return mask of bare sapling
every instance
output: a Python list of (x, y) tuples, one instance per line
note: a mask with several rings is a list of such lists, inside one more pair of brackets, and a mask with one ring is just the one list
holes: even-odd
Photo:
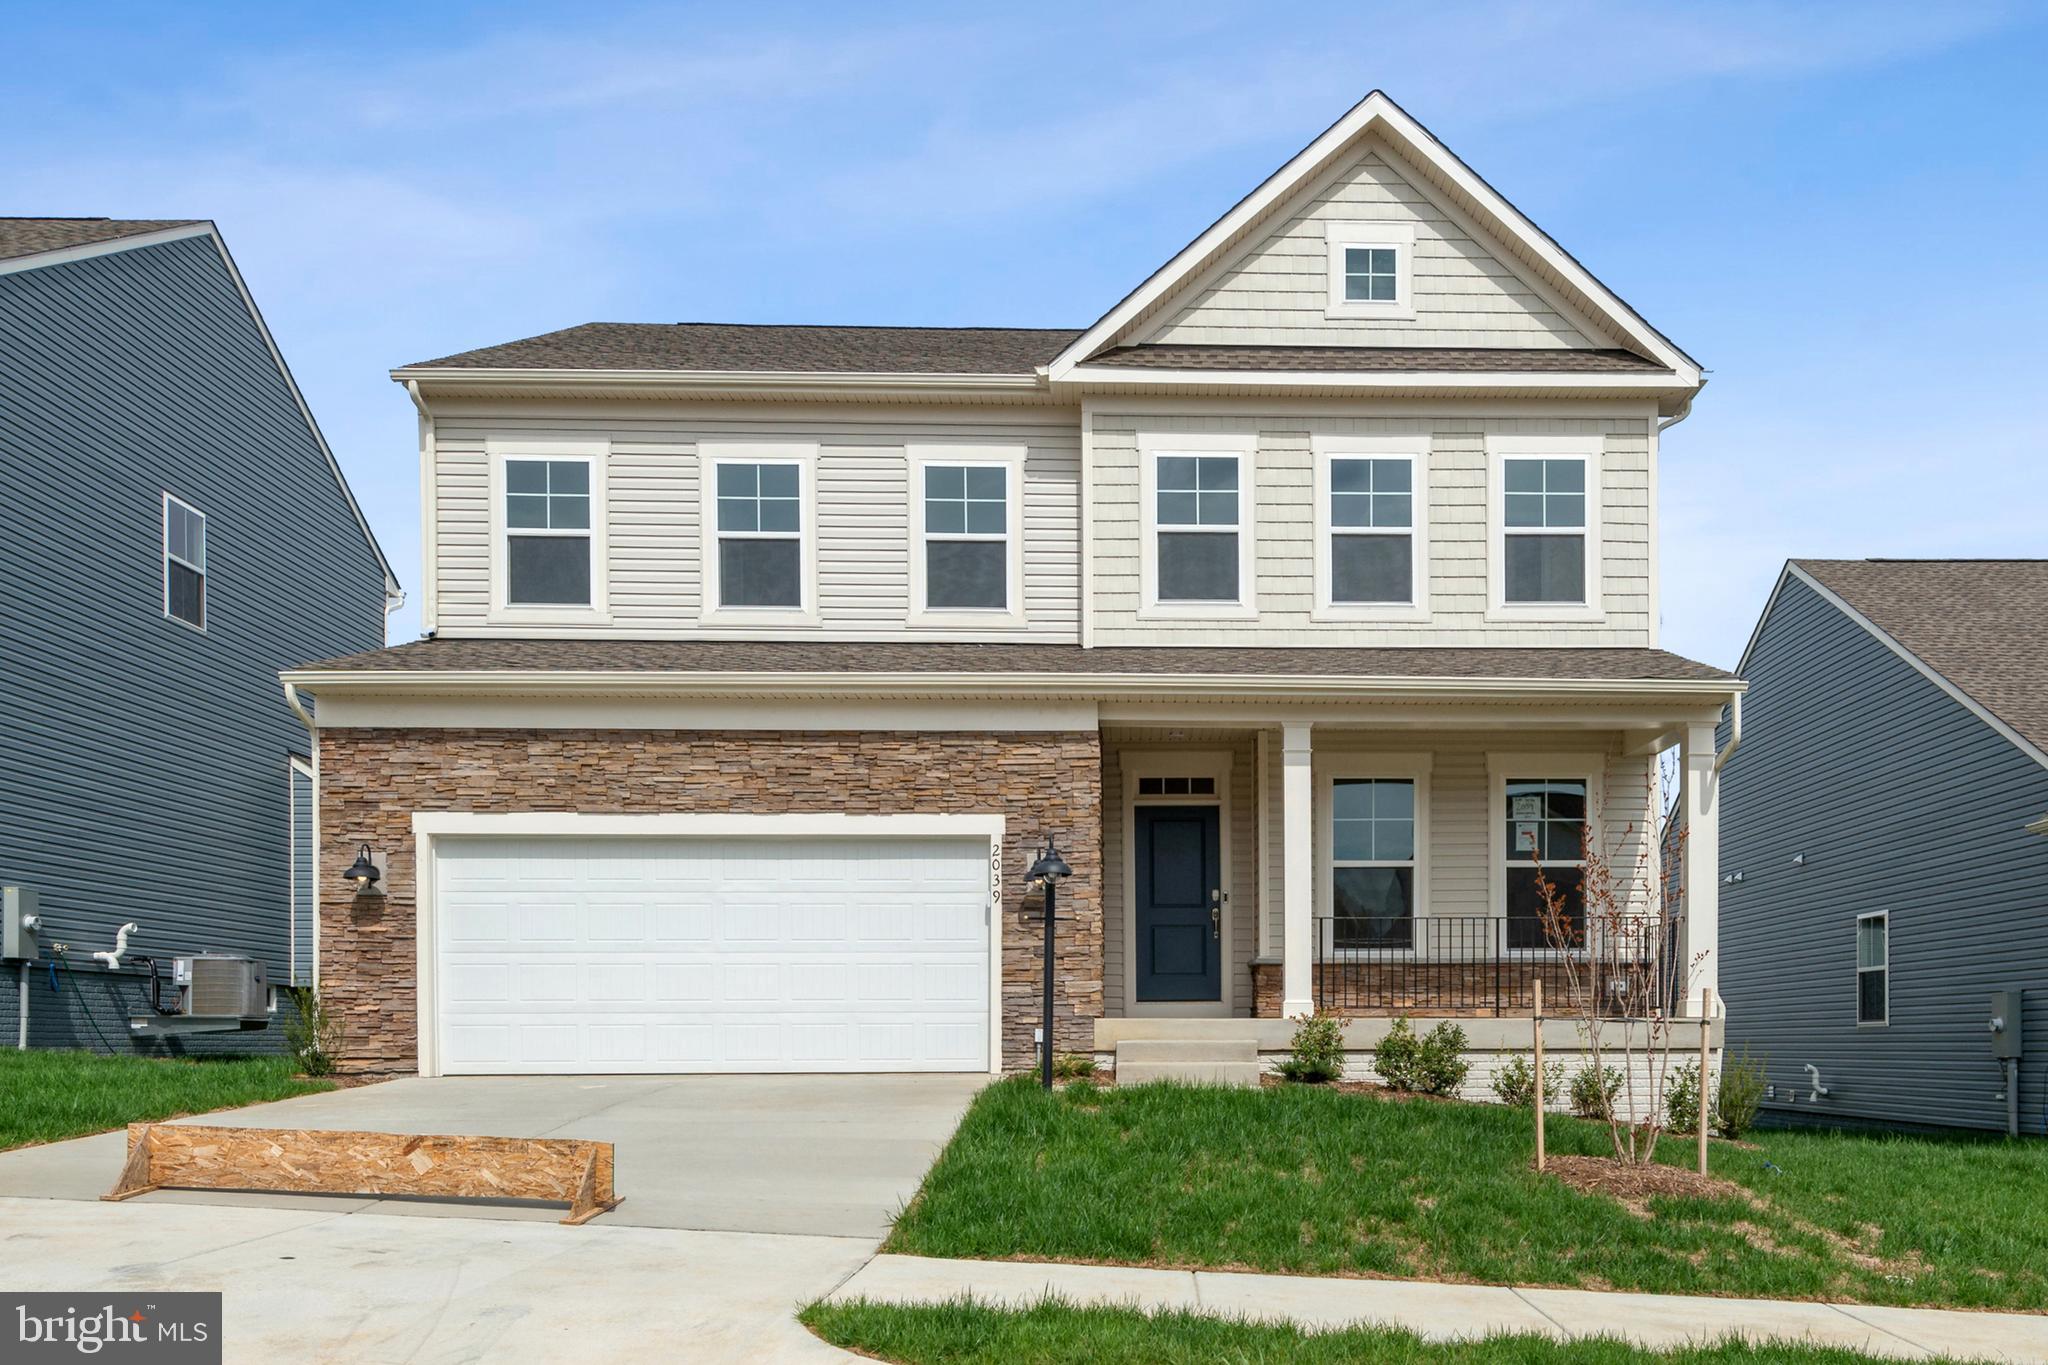
[[(1622, 1082), (1605, 1114), (1616, 1158), (1633, 1165), (1650, 1164), (1667, 1121), (1666, 1096), (1672, 1065), (1673, 1023), (1702, 953), (1687, 961), (1681, 957), (1682, 893), (1658, 875), (1661, 841), (1649, 823), (1626, 822), (1610, 831), (1602, 811), (1590, 808), (1582, 832), (1581, 881), (1577, 895), (1546, 872), (1538, 840), (1526, 849), (1535, 867), (1539, 919), (1566, 990), (1551, 1009), (1574, 1014), (1586, 1045), (1587, 1064), (1596, 1070), (1615, 1062)], [(1681, 866), (1684, 830), (1673, 831), (1669, 865)]]

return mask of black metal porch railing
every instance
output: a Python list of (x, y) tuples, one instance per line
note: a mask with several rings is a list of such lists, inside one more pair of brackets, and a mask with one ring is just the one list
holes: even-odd
[[(1580, 980), (1586, 978), (1584, 949), (1573, 952), (1574, 963), (1549, 947), (1537, 922), (1486, 916), (1370, 917), (1319, 916), (1314, 919), (1314, 997), (1318, 1009), (1339, 1014), (1443, 1013), (1457, 1015), (1526, 1015), (1534, 1006), (1534, 982), (1543, 980), (1547, 1010), (1561, 1014), (1574, 1011), (1571, 965), (1578, 965)], [(1669, 1008), (1677, 978), (1674, 935), (1661, 952), (1604, 956), (1601, 972), (1642, 972), (1629, 996), (1659, 1013)]]

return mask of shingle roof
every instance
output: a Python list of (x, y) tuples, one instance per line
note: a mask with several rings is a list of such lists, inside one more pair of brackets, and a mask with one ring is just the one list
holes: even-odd
[(1174, 675), (1631, 681), (1730, 681), (1733, 675), (1675, 655), (1653, 649), (1108, 647), (1001, 643), (514, 639), (431, 639), (308, 665), (315, 671), (507, 671), (792, 672), (1098, 675)]
[(0, 219), (0, 259), (12, 259), (75, 246), (86, 245), (176, 227), (195, 225), (199, 220), (126, 220), (106, 218), (48, 218), (14, 217)]
[(1672, 373), (1665, 367), (1631, 351), (1615, 349), (1421, 347), (1263, 346), (1159, 344), (1112, 348), (1092, 358), (1087, 364), (1154, 369), (1361, 372), (1437, 371), (1583, 373)]
[[(739, 372), (1025, 375), (1050, 362), (1081, 333), (1073, 329), (816, 326), (695, 323), (660, 324), (592, 323), (424, 362), (406, 368)], [(1123, 368), (1394, 373), (1412, 371), (1591, 373), (1670, 373), (1664, 367), (1631, 351), (1615, 349), (1405, 347), (1140, 345), (1112, 348), (1089, 363)]]
[(1792, 564), (1848, 603), (1912, 654), (2037, 747), (2048, 749), (2048, 560), (1878, 560), (1795, 560)]
[(1052, 359), (1080, 333), (1072, 329), (771, 325), (704, 323), (592, 323), (424, 362), (406, 368), (494, 368), (523, 369), (1027, 375)]

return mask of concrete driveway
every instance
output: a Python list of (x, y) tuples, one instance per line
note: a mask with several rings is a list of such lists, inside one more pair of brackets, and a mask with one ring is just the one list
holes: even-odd
[[(198, 1123), (609, 1140), (615, 1144), (615, 1187), (625, 1202), (593, 1224), (879, 1239), (912, 1193), (986, 1077), (950, 1075), (892, 1076), (480, 1077), (397, 1080), (183, 1120)], [(126, 1139), (115, 1133), (0, 1154), (0, 1197), (97, 1200), (116, 1181)], [(159, 1191), (133, 1201), (257, 1205), (277, 1208), (548, 1221), (561, 1217), (559, 1207), (499, 1203), (350, 1199), (314, 1197)]]
[(620, 1207), (579, 1228), (560, 1227), (558, 1206), (162, 1190), (117, 1205), (98, 1202), (121, 1168), (125, 1138), (115, 1133), (0, 1154), (0, 1284), (12, 1290), (222, 1290), (226, 1360), (470, 1361), (475, 1360), (848, 1361), (795, 1323), (794, 1310), (834, 1290), (867, 1261), (985, 1077), (893, 1077), (612, 1077), (407, 1079), (194, 1118), (196, 1123), (595, 1138), (614, 1142)]

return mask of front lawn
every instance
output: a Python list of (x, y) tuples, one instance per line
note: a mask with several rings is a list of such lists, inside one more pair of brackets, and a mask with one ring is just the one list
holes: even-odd
[[(895, 1228), (886, 1250), (931, 1256), (1089, 1261), (1705, 1294), (2047, 1310), (2048, 1294), (2048, 1144), (1792, 1132), (1757, 1133), (1753, 1146), (1714, 1143), (1712, 1171), (1742, 1187), (1707, 1196), (1652, 1196), (1631, 1207), (1607, 1195), (1582, 1193), (1533, 1172), (1529, 1118), (1499, 1106), (1398, 1100), (1307, 1086), (1251, 1090), (1154, 1085), (1123, 1089), (1076, 1086), (1047, 1097), (1025, 1078), (985, 1089)], [(1602, 1155), (1610, 1151), (1604, 1127), (1559, 1116), (1549, 1126), (1552, 1153)], [(1690, 1160), (1690, 1143), (1680, 1138), (1660, 1150), (1675, 1165)]]
[(1252, 1365), (1606, 1365), (1863, 1365), (1878, 1358), (1849, 1350), (1776, 1342), (1754, 1346), (1735, 1342), (1653, 1352), (1604, 1338), (1563, 1343), (1531, 1335), (1500, 1336), (1472, 1342), (1428, 1343), (1405, 1330), (1361, 1328), (1311, 1333), (1293, 1325), (1204, 1316), (1182, 1310), (1149, 1315), (1129, 1308), (1082, 1308), (1051, 1300), (1017, 1312), (966, 1302), (929, 1305), (900, 1305), (855, 1301), (814, 1304), (800, 1318), (826, 1342), (903, 1365), (1045, 1365), (1080, 1362), (1102, 1365), (1206, 1365), (1220, 1360)]
[(79, 1051), (0, 1051), (0, 1150), (121, 1128), (131, 1122), (154, 1121), (333, 1089), (333, 1083), (296, 1077), (292, 1061), (282, 1057), (252, 1057), (185, 1060), (100, 1055)]

